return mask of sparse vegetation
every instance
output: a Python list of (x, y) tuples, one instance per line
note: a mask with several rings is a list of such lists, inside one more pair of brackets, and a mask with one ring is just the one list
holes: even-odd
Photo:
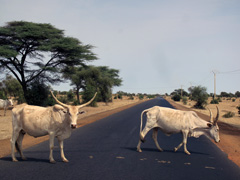
[(238, 114), (240, 114), (240, 105), (236, 107), (238, 110)]
[(219, 104), (219, 103), (218, 99), (212, 99), (210, 103), (211, 104)]
[(227, 113), (223, 115), (223, 117), (228, 118), (234, 117), (235, 115), (235, 113), (229, 111), (228, 113), (227, 111)]
[(192, 100), (195, 100), (196, 101), (196, 105), (195, 103), (194, 107), (200, 109), (204, 109), (204, 108), (207, 104), (208, 95), (207, 93), (207, 89), (206, 87), (196, 86), (197, 87), (193, 87), (189, 88), (190, 93), (191, 91), (192, 96)]
[(185, 95), (182, 99), (183, 104), (186, 105), (188, 100), (188, 99)]
[(176, 94), (172, 96), (172, 99), (175, 101), (180, 101), (181, 100), (181, 96), (178, 94)]

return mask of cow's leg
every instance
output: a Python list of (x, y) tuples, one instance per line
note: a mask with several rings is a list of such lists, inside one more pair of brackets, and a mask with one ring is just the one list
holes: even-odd
[(153, 132), (152, 137), (154, 141), (156, 146), (161, 153), (163, 150), (159, 145), (157, 139), (158, 128), (153, 128)]
[(190, 155), (190, 153), (187, 149), (187, 145), (186, 147), (187, 143), (188, 131), (184, 131), (183, 134), (183, 138), (184, 152), (189, 155)]
[(64, 154), (63, 147), (63, 140), (59, 138), (58, 138), (60, 149), (61, 155), (61, 159), (62, 157), (63, 162), (69, 162), (66, 158)]
[(21, 130), (19, 133), (19, 137), (18, 137), (16, 146), (18, 147), (18, 150), (22, 159), (25, 160), (26, 160), (26, 158), (23, 154), (22, 149), (22, 141), (25, 134), (25, 132)]
[(15, 129), (13, 128), (12, 136), (11, 141), (11, 151), (12, 161), (17, 162), (15, 161), (19, 161), (16, 159), (15, 152), (15, 148), (16, 142), (19, 136), (19, 134), (21, 130), (22, 129)]
[(175, 150), (175, 153), (183, 144), (184, 146), (184, 152), (189, 155), (190, 155), (190, 152), (188, 151), (186, 146), (187, 142), (188, 131), (182, 131), (183, 139), (182, 143), (179, 144), (177, 148), (176, 146), (174, 150)]
[(50, 163), (56, 163), (56, 162), (53, 157), (54, 142), (55, 135), (52, 131), (50, 134), (49, 132), (49, 140), (50, 152), (49, 157)]
[(142, 141), (140, 139), (137, 146), (137, 151), (140, 152), (142, 152), (141, 147), (141, 145)]
[(183, 144), (183, 142), (181, 142), (178, 146), (174, 148), (175, 153)]
[(140, 147), (142, 142), (146, 141), (144, 139), (144, 138), (149, 131), (149, 130), (153, 129), (146, 126), (145, 127), (141, 133), (140, 131), (140, 138), (139, 142), (137, 146), (137, 150), (138, 152), (142, 152), (141, 147)]
[(6, 112), (7, 108), (5, 106), (4, 108), (4, 116), (6, 116)]

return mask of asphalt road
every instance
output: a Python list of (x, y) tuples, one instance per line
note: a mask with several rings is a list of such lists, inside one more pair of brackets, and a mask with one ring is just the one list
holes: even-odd
[[(240, 179), (240, 168), (227, 158), (227, 155), (217, 148), (217, 146), (204, 136), (197, 139), (193, 138), (188, 138), (188, 149), (191, 153), (191, 156), (185, 154), (182, 147), (176, 154), (172, 149), (181, 142), (182, 138), (181, 134), (166, 136), (159, 131), (158, 140), (160, 145), (164, 150), (164, 152), (158, 152), (151, 137), (151, 130), (146, 137), (146, 141), (142, 146), (143, 153), (136, 152), (136, 148), (139, 136), (140, 116), (142, 110), (149, 108), (155, 105), (164, 106), (172, 106), (162, 98), (156, 98), (133, 107), (98, 121), (75, 130), (70, 138), (64, 141), (64, 146), (65, 154), (70, 163), (62, 163), (58, 147), (54, 151), (54, 157), (57, 162), (56, 164), (50, 164), (48, 158), (49, 154), (48, 141), (24, 150), (25, 155), (28, 159), (27, 161), (11, 162), (10, 156), (0, 159), (0, 180), (11, 179), (25, 180), (32, 179), (37, 180), (56, 179), (60, 180), (65, 179), (100, 180), (131, 180), (174, 179), (189, 179), (193, 180), (202, 179), (235, 180)], [(58, 146), (56, 139), (55, 146)]]

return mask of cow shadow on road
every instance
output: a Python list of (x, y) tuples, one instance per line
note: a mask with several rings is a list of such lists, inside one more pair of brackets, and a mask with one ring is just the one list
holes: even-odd
[[(164, 149), (163, 152), (162, 152), (159, 151), (158, 149), (154, 148), (141, 148), (142, 150), (142, 152), (154, 152), (164, 153), (164, 152), (166, 153), (182, 154), (185, 154), (185, 152), (180, 150), (180, 151), (175, 152), (174, 150)], [(209, 155), (208, 153), (193, 151), (190, 150), (190, 153), (193, 154), (204, 155), (208, 156)], [(121, 148), (137, 152), (137, 148), (135, 147), (123, 147)]]
[[(49, 159), (43, 159), (31, 158), (27, 158), (27, 160), (22, 160), (21, 158), (17, 158), (18, 160), (18, 162), (14, 162), (12, 163), (25, 162), (44, 162), (49, 163)], [(4, 157), (0, 159), (1, 161), (5, 161), (12, 162), (12, 158), (10, 157)]]

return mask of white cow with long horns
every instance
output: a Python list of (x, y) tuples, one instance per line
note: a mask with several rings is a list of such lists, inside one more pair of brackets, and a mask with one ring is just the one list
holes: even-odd
[[(219, 110), (217, 106), (217, 115), (215, 120), (213, 121), (212, 111), (208, 109), (210, 113), (210, 123), (200, 118), (195, 112), (191, 111), (185, 111), (177, 110), (169, 108), (155, 106), (151, 108), (144, 110), (141, 114), (140, 137), (139, 142), (137, 146), (137, 151), (142, 152), (140, 147), (141, 143), (145, 141), (144, 138), (149, 131), (149, 130), (153, 129), (153, 138), (156, 145), (159, 151), (163, 151), (159, 145), (157, 139), (157, 133), (159, 129), (167, 135), (178, 133), (182, 133), (183, 137), (183, 141), (175, 148), (175, 152), (184, 144), (184, 152), (189, 155), (191, 154), (187, 149), (187, 137), (193, 137), (197, 138), (204, 134), (210, 137), (216, 141), (214, 142), (220, 142), (219, 132), (219, 128), (217, 124), (217, 121), (219, 117)], [(145, 128), (142, 131), (142, 123), (143, 117), (142, 119), (144, 113), (146, 113), (147, 117)]]
[(12, 99), (5, 100), (1, 99), (0, 100), (0, 108), (3, 108), (4, 110), (4, 116), (6, 116), (6, 112), (8, 108), (8, 107), (12, 106), (13, 108), (13, 103)]
[(63, 140), (71, 136), (72, 129), (76, 129), (77, 125), (78, 114), (84, 113), (80, 109), (90, 104), (95, 98), (97, 93), (95, 93), (94, 97), (88, 102), (79, 106), (75, 106), (67, 105), (61, 102), (54, 96), (51, 91), (52, 97), (61, 105), (56, 105), (49, 107), (42, 107), (29, 105), (25, 105), (16, 107), (12, 110), (12, 120), (13, 130), (11, 142), (12, 154), (12, 160), (17, 161), (15, 154), (15, 147), (20, 154), (22, 159), (26, 159), (22, 152), (22, 141), (25, 133), (29, 134), (30, 136), (37, 137), (49, 135), (49, 139), (50, 151), (49, 159), (51, 163), (56, 163), (53, 157), (54, 139), (57, 136), (59, 143), (60, 147), (61, 155), (63, 162), (68, 162), (64, 154), (63, 147)]

